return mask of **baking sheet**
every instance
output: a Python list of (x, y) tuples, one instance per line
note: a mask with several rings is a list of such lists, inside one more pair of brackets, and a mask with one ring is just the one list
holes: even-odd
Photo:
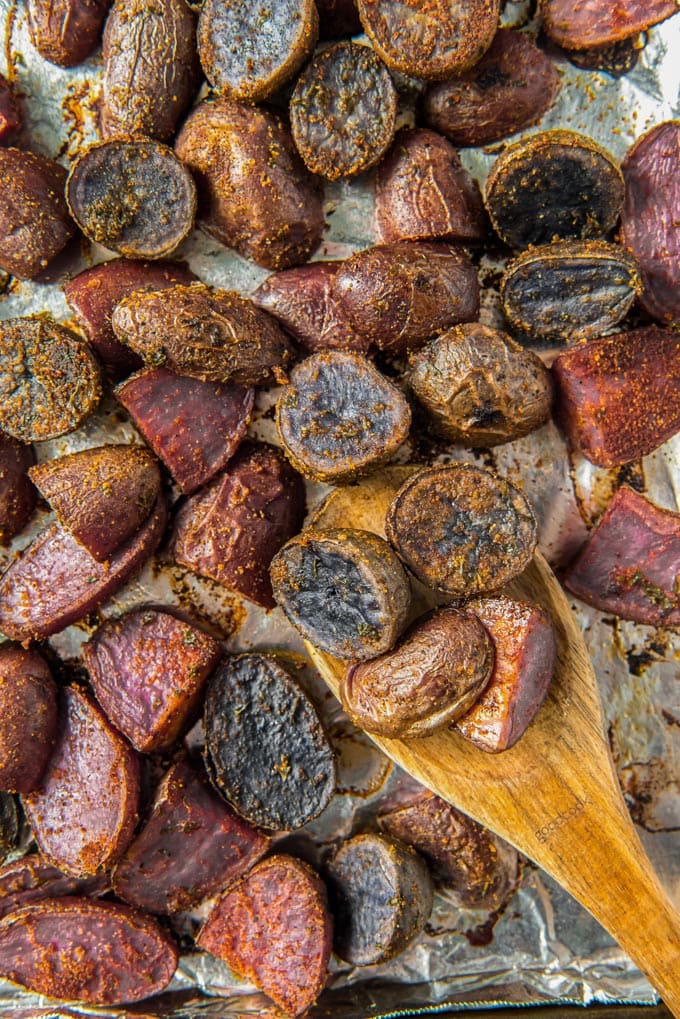
[[(387, 965), (356, 970), (334, 962), (332, 986), (312, 1015), (344, 1019), (449, 1003), (657, 1002), (648, 983), (599, 925), (546, 875), (527, 864), (519, 890), (495, 926), (491, 944), (475, 948), (466, 935), (488, 918), (458, 909), (439, 894), (428, 930), (402, 955)], [(646, 848), (672, 898), (680, 907), (680, 688), (678, 684), (679, 634), (625, 622), (573, 603), (596, 666), (617, 767)], [(64, 658), (73, 658), (98, 621), (143, 602), (187, 605), (208, 621), (230, 650), (275, 649), (286, 653), (319, 706), (340, 757), (340, 791), (322, 818), (282, 843), (316, 861), (326, 846), (370, 824), (377, 803), (404, 778), (343, 716), (339, 706), (305, 660), (302, 645), (278, 609), (267, 614), (214, 585), (162, 561), (162, 556), (93, 618), (53, 638), (51, 644)], [(400, 451), (400, 461), (469, 459), (494, 467), (524, 487), (541, 520), (541, 548), (556, 567), (569, 560), (621, 481), (631, 480), (660, 505), (680, 508), (680, 441), (674, 439), (637, 466), (606, 472), (568, 454), (557, 430), (551, 423), (525, 439), (479, 454), (417, 438)], [(657, 122), (680, 115), (680, 17), (649, 32), (635, 71), (618, 81), (605, 73), (580, 71), (558, 57), (564, 87), (556, 104), (535, 130), (559, 126), (587, 132), (620, 159), (637, 136)], [(98, 56), (76, 70), (63, 71), (42, 61), (29, 43), (24, 5), (0, 0), (5, 45), (0, 65), (22, 95), (26, 126), (20, 144), (69, 163), (82, 144), (95, 137), (101, 68)], [(169, 995), (139, 1007), (144, 1015), (237, 1017), (278, 1015), (275, 1008), (208, 955), (185, 954)], [(371, 244), (372, 176), (326, 187), (327, 235), (317, 257), (338, 258)], [(12, 283), (0, 297), (0, 319), (47, 310), (66, 324), (71, 317), (57, 281), (111, 255), (102, 249), (79, 240), (54, 269), (52, 283)], [(179, 253), (204, 282), (250, 293), (267, 274), (197, 231)], [(122, 422), (114, 401), (108, 401), (83, 429), (65, 438), (37, 446), (39, 459), (109, 441), (140, 441), (132, 426)], [(38, 1017), (129, 1014), (71, 1006), (65, 1011), (0, 981), (0, 1006), (5, 1014)], [(484, 256), (479, 272), (484, 285), (482, 319), (492, 325), (502, 322), (496, 288), (500, 263)], [(275, 442), (271, 410), (277, 393), (260, 393), (253, 433)], [(465, 164), (482, 183), (502, 144), (462, 153)], [(530, 2), (507, 2), (503, 21), (532, 30)], [(401, 79), (402, 122), (409, 122), (418, 85)], [(49, 516), (43, 510), (9, 553), (0, 552), (0, 565), (44, 525)], [(315, 506), (326, 491), (322, 485), (309, 485), (309, 506)], [(181, 927), (189, 933), (199, 917), (184, 917)], [(200, 726), (191, 739), (201, 743)]]

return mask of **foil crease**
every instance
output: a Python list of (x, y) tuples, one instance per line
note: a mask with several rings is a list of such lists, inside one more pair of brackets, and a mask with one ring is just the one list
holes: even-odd
[[(357, 970), (335, 961), (330, 986), (311, 1015), (319, 1019), (353, 1019), (418, 1009), (477, 1008), (494, 1004), (657, 1002), (652, 988), (602, 928), (548, 876), (527, 863), (519, 888), (494, 928), (491, 944), (475, 948), (463, 934), (486, 918), (453, 906), (439, 893), (429, 928), (406, 952), (388, 964)], [(619, 620), (573, 602), (598, 675), (614, 758), (642, 840), (669, 894), (680, 908), (680, 696), (678, 682), (679, 634)], [(180, 604), (195, 611), (224, 639), (229, 650), (269, 649), (285, 655), (318, 705), (339, 756), (339, 792), (321, 818), (293, 836), (281, 836), (281, 846), (318, 863), (327, 847), (373, 823), (377, 804), (403, 782), (403, 776), (343, 715), (340, 707), (306, 660), (301, 642), (278, 609), (268, 613), (165, 561), (161, 556), (92, 618), (55, 636), (50, 643), (64, 659), (74, 658), (98, 621), (141, 603)], [(680, 442), (677, 437), (627, 471), (605, 471), (569, 454), (557, 429), (551, 423), (530, 436), (482, 454), (411, 439), (400, 452), (400, 461), (474, 459), (498, 469), (524, 488), (541, 520), (541, 549), (557, 569), (571, 559), (620, 483), (630, 479), (661, 507), (680, 509)], [(623, 78), (579, 70), (554, 53), (564, 84), (555, 106), (531, 132), (559, 125), (587, 133), (621, 159), (634, 139), (658, 121), (680, 116), (680, 17), (649, 31), (636, 68)], [(65, 71), (42, 61), (29, 42), (25, 5), (0, 0), (4, 44), (0, 67), (21, 95), (26, 127), (18, 144), (70, 164), (79, 148), (95, 137), (102, 76), (99, 54), (77, 69)], [(281, 1015), (266, 999), (207, 954), (186, 952), (168, 993), (136, 1008), (134, 1014), (189, 1019), (205, 1015), (219, 1019)], [(316, 258), (341, 258), (372, 243), (372, 176), (326, 186), (327, 235)], [(12, 281), (0, 298), (0, 319), (46, 311), (67, 325), (71, 317), (58, 281), (111, 255), (83, 241), (69, 250), (49, 284)], [(204, 282), (251, 293), (267, 274), (196, 230), (179, 253)], [(109, 400), (77, 433), (37, 446), (39, 460), (108, 441), (142, 441)], [(0, 980), (1, 1014), (37, 1019), (90, 1015), (126, 1017), (129, 1012), (72, 1005), (61, 1007)], [(479, 271), (484, 286), (482, 320), (492, 324), (502, 322), (497, 289), (500, 264), (485, 256)], [(502, 144), (462, 152), (463, 162), (482, 184)], [(275, 442), (271, 411), (277, 393), (261, 392), (252, 433)], [(503, 23), (536, 31), (528, 0), (507, 0)], [(419, 84), (400, 78), (401, 123), (411, 123)], [(0, 552), (0, 568), (44, 526), (48, 515), (43, 509), (9, 552)], [(190, 933), (210, 904), (180, 922), (181, 933)], [(309, 508), (319, 504), (327, 489), (309, 485)], [(200, 745), (200, 725), (189, 736)]]

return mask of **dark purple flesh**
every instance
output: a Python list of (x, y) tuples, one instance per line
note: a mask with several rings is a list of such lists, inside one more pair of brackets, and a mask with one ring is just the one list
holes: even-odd
[(0, 919), (26, 906), (48, 899), (53, 899), (65, 896), (82, 896), (95, 898), (105, 894), (110, 890), (110, 881), (107, 875), (98, 875), (93, 877), (77, 878), (70, 877), (43, 860), (39, 853), (31, 853), (0, 868)]
[(0, 646), (0, 789), (20, 793), (28, 793), (37, 788), (50, 760), (58, 729), (57, 706), (57, 689), (47, 664), (38, 652), (7, 644)]
[(0, 432), (0, 546), (6, 545), (22, 530), (32, 515), (37, 501), (37, 493), (29, 477), (28, 471), (35, 463), (35, 454), (32, 447)]

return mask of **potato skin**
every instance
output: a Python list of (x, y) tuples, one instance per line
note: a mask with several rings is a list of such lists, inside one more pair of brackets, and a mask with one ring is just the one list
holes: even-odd
[(558, 419), (573, 449), (578, 449), (593, 463), (601, 467), (613, 467), (635, 461), (651, 452), (680, 430), (680, 401), (668, 398), (670, 389), (680, 387), (680, 334), (651, 326), (578, 344), (561, 353), (553, 363), (551, 370), (556, 383)]
[(7, 146), (21, 127), (22, 118), (18, 102), (8, 81), (0, 73), (0, 146)]
[(305, 262), (320, 243), (324, 222), (321, 194), (318, 184), (305, 168), (296, 151), (289, 131), (282, 120), (272, 112), (224, 98), (204, 101), (191, 112), (177, 138), (174, 150), (195, 176), (200, 192), (199, 221), (204, 229), (222, 243), (267, 269), (282, 269)]
[(97, 47), (105, 18), (112, 0), (27, 0), (30, 40), (43, 58), (61, 67), (68, 68), (82, 63)]
[(101, 124), (104, 137), (141, 135), (165, 142), (173, 136), (178, 122), (188, 107), (198, 87), (200, 72), (196, 50), (196, 30), (195, 17), (185, 0), (154, 0), (153, 5), (146, 0), (116, 0), (106, 23), (103, 42), (104, 76)]
[(335, 922), (334, 951), (340, 958), (357, 966), (377, 964), (393, 958), (405, 949), (423, 929), (430, 915), (433, 901), (433, 886), (425, 861), (410, 847), (389, 836), (365, 833), (343, 842), (324, 868)]
[(76, 231), (68, 210), (65, 197), (66, 170), (58, 164), (43, 156), (13, 148), (0, 149), (0, 190), (4, 199), (0, 206), (0, 269), (22, 280), (35, 278), (60, 252)]
[(448, 138), (453, 144), (462, 147), (483, 145), (499, 140), (538, 122), (554, 102), (561, 88), (561, 79), (553, 63), (524, 32), (500, 28), (487, 52), (475, 66), (452, 78), (430, 85), (422, 97), (421, 108), (425, 123)]
[(103, 562), (138, 531), (151, 512), (160, 493), (161, 479), (157, 462), (149, 452), (138, 446), (110, 445), (83, 450), (32, 467), (29, 475), (41, 494), (56, 512), (59, 521), (96, 560)]
[(61, 688), (59, 702), (59, 730), (56, 745), (39, 789), (23, 797), (24, 809), (39, 848), (45, 859), (71, 877), (82, 877), (109, 868), (122, 854), (131, 840), (136, 825), (140, 794), (139, 758), (129, 745), (111, 725), (88, 693), (76, 686)]
[(11, 645), (5, 644), (0, 647), (0, 789), (13, 792), (28, 793), (37, 788), (48, 764), (57, 735), (57, 689), (47, 664), (38, 652)]
[(37, 493), (29, 477), (29, 470), (35, 463), (35, 453), (32, 446), (24, 444), (0, 431), (0, 546), (5, 546), (21, 531), (32, 515), (37, 501)]
[(112, 379), (117, 380), (142, 367), (142, 359), (116, 339), (111, 323), (112, 312), (119, 302), (136, 290), (160, 290), (178, 284), (188, 285), (198, 278), (182, 263), (136, 261), (119, 257), (84, 270), (64, 285), (64, 295), (78, 323)]
[(621, 216), (621, 242), (633, 252), (640, 266), (643, 285), (641, 302), (652, 317), (675, 328), (680, 327), (680, 239), (677, 225), (680, 220), (680, 119), (658, 125), (638, 139), (625, 157), (622, 168), (626, 185), (626, 197)]
[(376, 177), (375, 216), (378, 240), (384, 243), (431, 238), (472, 242), (482, 241), (486, 233), (487, 219), (478, 185), (463, 167), (457, 152), (445, 138), (426, 128), (399, 131), (392, 147), (378, 168)]
[(494, 659), (493, 647), (481, 623), (472, 615), (453, 609), (444, 609), (425, 619), (418, 620), (406, 633), (396, 648), (368, 661), (349, 665), (340, 690), (343, 707), (356, 724), (370, 733), (392, 738), (410, 738), (426, 736), (455, 721), (466, 713), (481, 694), (490, 678)]
[(355, 329), (381, 349), (396, 354), (402, 354), (421, 345), (433, 336), (458, 323), (475, 320), (479, 313), (479, 287), (476, 270), (465, 253), (448, 244), (423, 241), (376, 246), (355, 254), (342, 264), (335, 279), (334, 290), (343, 313), (347, 315)]
[(171, 980), (178, 962), (178, 953), (174, 940), (151, 917), (113, 902), (94, 902), (86, 898), (64, 897), (35, 903), (5, 917), (0, 923), (0, 974), (40, 994), (101, 1005), (134, 1002), (162, 991)]
[(550, 617), (542, 608), (500, 596), (492, 598), (479, 598), (467, 603), (466, 610), (480, 620), (489, 636), (495, 650), (494, 667), (488, 685), (472, 708), (456, 722), (454, 728), (481, 750), (494, 754), (509, 749), (521, 738), (546, 697), (554, 671), (557, 651), (554, 627)]
[(502, 908), (517, 888), (520, 871), (517, 851), (502, 839), (447, 802), (424, 789), (421, 794), (378, 815), (378, 823), (382, 831), (412, 847), (424, 857), (438, 883), (446, 888), (447, 897), (463, 908), (495, 912)]
[(259, 863), (244, 877), (230, 887), (217, 904), (200, 931), (197, 946), (224, 960), (232, 969), (257, 985), (289, 1016), (297, 1016), (306, 1012), (314, 1003), (326, 984), (332, 944), (332, 919), (329, 913), (325, 886), (314, 871), (300, 860), (279, 853)]
[(388, 651), (396, 642), (406, 624), (411, 601), (410, 585), (399, 559), (384, 539), (372, 533), (356, 529), (329, 528), (324, 530), (307, 529), (300, 535), (290, 540), (273, 559), (270, 571), (275, 599), (285, 612), (289, 620), (313, 645), (340, 658), (365, 659)]
[(0, 919), (24, 907), (46, 899), (53, 899), (65, 896), (83, 896), (95, 898), (105, 894), (110, 890), (110, 883), (106, 875), (99, 875), (80, 879), (69, 877), (43, 860), (36, 851), (4, 865), (0, 869)]
[(539, 357), (532, 351), (517, 344), (506, 334), (478, 323), (470, 323), (448, 330), (411, 355), (408, 382), (417, 398), (427, 411), (437, 432), (467, 447), (491, 447), (525, 436), (543, 424), (550, 416), (552, 393), (550, 374)]
[(292, 358), (290, 344), (274, 319), (254, 305), (252, 301), (232, 291), (213, 289), (202, 284), (177, 286), (157, 292), (136, 292), (123, 299), (112, 312), (112, 324), (115, 335), (153, 366), (164, 364), (170, 369), (204, 381), (253, 385), (285, 380), (284, 368)]

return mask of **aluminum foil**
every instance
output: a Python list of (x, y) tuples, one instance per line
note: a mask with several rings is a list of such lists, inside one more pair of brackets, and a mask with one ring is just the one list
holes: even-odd
[[(470, 937), (489, 917), (458, 909), (439, 893), (428, 929), (406, 952), (387, 965), (356, 969), (334, 962), (332, 981), (312, 1016), (345, 1019), (421, 1009), (479, 1008), (493, 1004), (651, 1002), (658, 1000), (648, 983), (599, 925), (549, 877), (527, 863), (519, 888), (495, 926), (490, 944), (475, 948)], [(574, 604), (595, 664), (619, 775), (646, 849), (676, 905), (680, 907), (680, 696), (678, 682), (679, 634), (629, 623)], [(301, 832), (282, 838), (282, 845), (316, 862), (327, 846), (371, 824), (378, 804), (405, 780), (403, 775), (344, 717), (339, 706), (304, 657), (304, 648), (278, 609), (268, 613), (163, 560), (162, 555), (94, 617), (53, 638), (51, 644), (66, 659), (72, 659), (99, 621), (140, 603), (183, 604), (202, 616), (231, 650), (266, 649), (284, 653), (319, 706), (339, 756), (339, 791), (323, 816)], [(619, 484), (630, 479), (662, 507), (680, 508), (680, 442), (676, 439), (629, 469), (607, 472), (569, 455), (557, 430), (551, 423), (527, 438), (479, 455), (416, 438), (400, 451), (400, 460), (479, 459), (522, 485), (541, 519), (541, 548), (556, 568), (565, 563), (580, 545)], [(575, 69), (563, 56), (554, 55), (563, 80), (562, 94), (539, 128), (562, 126), (588, 133), (620, 159), (633, 140), (655, 123), (680, 115), (680, 16), (649, 32), (635, 69), (623, 78)], [(24, 99), (25, 129), (20, 144), (69, 163), (82, 145), (95, 138), (101, 75), (99, 56), (68, 72), (42, 61), (29, 42), (24, 4), (0, 0), (4, 45), (0, 66)], [(207, 954), (186, 952), (168, 994), (145, 1005), (147, 1016), (230, 1018), (279, 1015), (269, 1002)], [(327, 234), (317, 257), (339, 258), (373, 243), (371, 174), (360, 180), (326, 187)], [(44, 284), (12, 282), (0, 297), (0, 319), (46, 311), (68, 324), (70, 315), (59, 285), (67, 275), (111, 256), (81, 240), (71, 247)], [(178, 253), (205, 282), (250, 293), (267, 274), (197, 231)], [(111, 400), (76, 434), (38, 446), (39, 459), (109, 441), (142, 441)], [(45, 1019), (79, 1015), (124, 1016), (129, 1013), (69, 1006), (63, 1009), (0, 981), (2, 1014)], [(490, 324), (501, 322), (497, 289), (500, 264), (484, 256), (479, 271), (484, 286), (482, 319)], [(271, 410), (277, 393), (261, 392), (253, 434), (275, 441)], [(468, 167), (481, 184), (502, 145), (462, 153)], [(503, 22), (536, 33), (528, 0), (507, 0)], [(418, 84), (400, 79), (403, 123), (410, 122)], [(43, 526), (49, 516), (42, 510), (9, 553), (0, 553), (0, 566)], [(181, 933), (189, 934), (210, 904), (180, 921)], [(326, 494), (323, 486), (309, 485), (311, 508)], [(200, 726), (190, 736), (200, 744)]]

